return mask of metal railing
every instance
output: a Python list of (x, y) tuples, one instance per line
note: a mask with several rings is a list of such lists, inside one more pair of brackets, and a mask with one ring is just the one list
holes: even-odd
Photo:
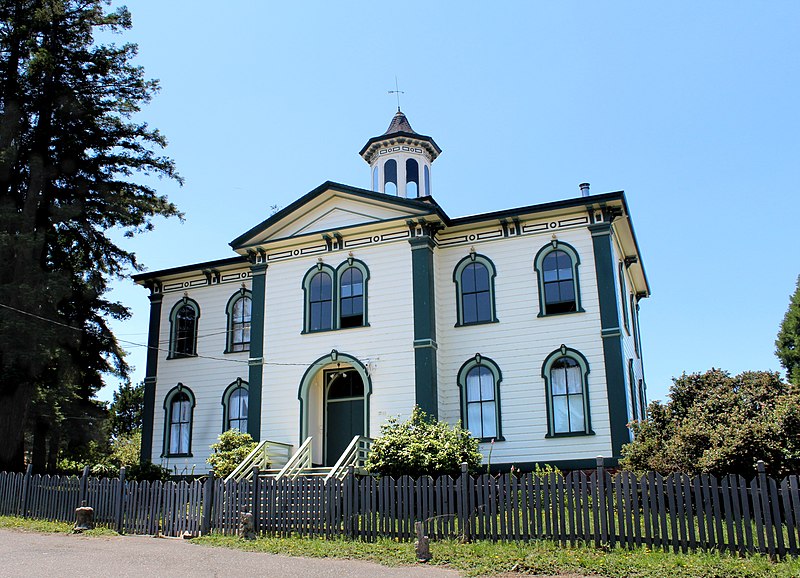
[(252, 470), (254, 466), (258, 466), (262, 471), (271, 467), (275, 469), (281, 468), (291, 460), (293, 446), (290, 444), (268, 440), (264, 440), (259, 443), (247, 457), (225, 478), (225, 482), (232, 480), (239, 482), (244, 479), (250, 479), (252, 476)]
[(326, 481), (333, 478), (341, 480), (346, 477), (349, 466), (354, 466), (356, 473), (366, 473), (366, 461), (373, 442), (373, 439), (362, 436), (355, 436), (347, 447), (338, 461), (331, 469), (330, 473), (325, 477)]
[(279, 479), (286, 477), (294, 479), (301, 475), (303, 471), (312, 467), (312, 437), (308, 436), (298, 449), (296, 453), (289, 459), (280, 471), (275, 477)]

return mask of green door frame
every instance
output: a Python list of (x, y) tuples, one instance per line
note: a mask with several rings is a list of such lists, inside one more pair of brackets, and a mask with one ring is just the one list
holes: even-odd
[(328, 432), (328, 413), (329, 403), (333, 403), (361, 401), (362, 405), (362, 412), (366, 410), (365, 403), (365, 395), (358, 397), (338, 398), (333, 401), (329, 400), (328, 395), (329, 384), (327, 378), (328, 374), (340, 371), (356, 371), (352, 368), (342, 368), (338, 369), (330, 368), (323, 370), (323, 410), (322, 414), (323, 422), (323, 463), (328, 464), (328, 443), (329, 439)]

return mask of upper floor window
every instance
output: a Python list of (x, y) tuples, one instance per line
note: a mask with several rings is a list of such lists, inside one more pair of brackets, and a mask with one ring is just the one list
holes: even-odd
[(540, 309), (539, 316), (584, 311), (581, 307), (578, 274), (579, 257), (576, 251), (569, 244), (554, 240), (540, 250), (535, 257), (534, 264), (538, 278)]
[(469, 430), (474, 437), (484, 440), (502, 439), (501, 432), (500, 405), (499, 385), (502, 380), (502, 375), (498, 366), (490, 359), (477, 354), (474, 358), (467, 361), (460, 369), (458, 375), (458, 383), (461, 395), (462, 420), (465, 428)]
[(494, 265), (487, 257), (471, 252), (470, 255), (461, 260), (455, 267), (453, 279), (456, 285), (457, 319), (456, 326), (483, 323), (496, 322), (494, 291), (494, 279), (496, 275)]
[(637, 386), (634, 372), (633, 359), (628, 359), (628, 376), (630, 400), (632, 417), (633, 420), (639, 420), (639, 413), (640, 401), (637, 390)]
[(186, 296), (173, 307), (170, 316), (170, 344), (168, 358), (174, 358), (192, 356), (196, 355), (198, 322), (200, 315), (200, 309), (198, 303)]
[(593, 434), (590, 423), (587, 381), (589, 371), (588, 363), (583, 355), (563, 345), (559, 349), (550, 354), (546, 359), (542, 369), (542, 375), (545, 381), (548, 422), (548, 437), (563, 435)]
[(618, 267), (618, 276), (619, 290), (622, 313), (624, 329), (630, 334), (628, 303), (628, 296), (626, 288), (625, 274), (625, 270), (623, 262), (619, 262)]
[(228, 322), (226, 352), (239, 352), (249, 350), (251, 335), (251, 325), (252, 297), (251, 292), (247, 290), (244, 287), (229, 299), (226, 310)]
[(406, 198), (417, 198), (419, 195), (419, 167), (418, 162), (414, 159), (406, 159)]
[(423, 169), (424, 179), (424, 193), (426, 196), (430, 196), (430, 173), (428, 165), (424, 165), (424, 171)]
[(223, 432), (232, 429), (237, 429), (241, 432), (247, 432), (248, 422), (248, 406), (249, 390), (248, 383), (238, 378), (235, 382), (231, 383), (225, 391), (223, 395), (222, 403), (223, 407)]
[(397, 163), (395, 159), (390, 159), (385, 162), (383, 167), (384, 179), (384, 185), (383, 192), (389, 194), (397, 194), (397, 188), (398, 184), (397, 177)]
[(180, 383), (165, 396), (164, 406), (165, 414), (164, 456), (191, 456), (191, 447), (193, 412), (195, 400), (192, 390)]
[(305, 296), (305, 313), (304, 332), (324, 331), (333, 329), (367, 326), (367, 283), (369, 279), (369, 270), (363, 262), (350, 257), (336, 269), (320, 262), (305, 274), (303, 285)]

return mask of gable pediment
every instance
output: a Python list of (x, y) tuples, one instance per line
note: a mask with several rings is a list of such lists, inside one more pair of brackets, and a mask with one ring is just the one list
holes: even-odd
[(326, 183), (241, 236), (231, 243), (234, 249), (263, 244), (289, 238), (320, 233), (402, 219), (414, 218), (435, 212), (435, 207), (416, 200), (401, 199), (380, 193), (347, 187), (333, 183)]

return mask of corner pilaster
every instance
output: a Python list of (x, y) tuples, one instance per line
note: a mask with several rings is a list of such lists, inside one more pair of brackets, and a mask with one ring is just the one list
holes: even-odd
[(435, 245), (430, 235), (425, 234), (410, 239), (412, 254), (412, 283), (414, 330), (415, 376), (415, 394), (416, 404), (428, 415), (438, 418), (437, 350), (435, 308), (435, 284), (433, 262), (433, 249)]
[(614, 458), (620, 458), (622, 446), (630, 441), (630, 434), (627, 427), (628, 417), (625, 384), (625, 366), (623, 358), (622, 337), (619, 321), (619, 314), (614, 271), (615, 266), (612, 245), (612, 231), (610, 222), (602, 222), (588, 226), (592, 236), (601, 321), (601, 332), (604, 356), (611, 437), (612, 453)]
[(252, 276), (251, 338), (250, 345), (249, 372), (248, 380), (249, 384), (248, 407), (248, 432), (256, 441), (260, 441), (263, 371), (264, 330), (267, 263), (258, 263), (251, 266)]
[(159, 351), (159, 337), (163, 295), (154, 291), (154, 287), (151, 286), (149, 327), (148, 336), (148, 348), (146, 360), (146, 375), (144, 381), (144, 393), (142, 423), (142, 438), (140, 452), (140, 462), (152, 461), (153, 428), (155, 405), (155, 393), (157, 381), (157, 371)]

